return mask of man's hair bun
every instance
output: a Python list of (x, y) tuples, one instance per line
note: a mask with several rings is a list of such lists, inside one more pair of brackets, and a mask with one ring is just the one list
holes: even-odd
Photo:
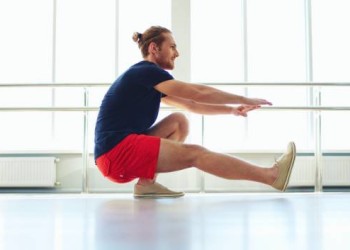
[(142, 34), (137, 32), (135, 32), (132, 37), (133, 41), (139, 43), (140, 42), (142, 38)]

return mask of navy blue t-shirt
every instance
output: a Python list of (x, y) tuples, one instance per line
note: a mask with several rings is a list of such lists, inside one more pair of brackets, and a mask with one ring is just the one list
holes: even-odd
[(132, 66), (113, 83), (105, 95), (100, 108), (95, 129), (95, 146), (94, 153), (95, 159), (102, 155), (110, 150), (127, 136), (132, 133), (141, 134), (151, 127), (156, 120), (158, 115), (162, 94), (153, 87), (164, 81), (174, 79), (169, 73), (152, 62), (142, 61)]

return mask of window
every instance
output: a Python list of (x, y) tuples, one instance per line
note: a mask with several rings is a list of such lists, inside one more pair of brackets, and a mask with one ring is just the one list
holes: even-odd
[[(0, 80), (1, 83), (43, 83), (51, 81), (52, 59), (52, 2), (43, 0), (35, 0), (31, 1), (19, 0), (0, 1), (0, 30), (1, 34), (0, 45), (0, 69), (1, 67)], [(51, 136), (50, 127), (50, 114), (45, 114), (34, 112), (0, 112), (0, 148), (8, 150), (13, 150), (21, 148), (31, 148), (30, 145), (36, 146), (46, 144), (47, 140)], [(36, 106), (46, 106), (51, 104), (50, 95), (51, 91), (47, 89), (24, 88), (20, 89), (8, 88), (1, 88), (0, 95), (0, 104), (2, 107), (11, 106), (17, 107)]]
[[(161, 25), (172, 29), (174, 13), (171, 0), (112, 0), (108, 1), (90, 0), (1, 0), (0, 5), (0, 31), (2, 35), (0, 42), (0, 83), (112, 83), (119, 74), (142, 58), (139, 50), (131, 38), (134, 31), (142, 32), (151, 25)], [(191, 81), (199, 83), (262, 82), (304, 82), (307, 76), (305, 21), (305, 0), (217, 0), (191, 0), (191, 54)], [(202, 130), (202, 117), (196, 115), (190, 116), (193, 128), (191, 142), (198, 142), (202, 139), (205, 146), (218, 151), (251, 150), (262, 149), (270, 150), (282, 148), (288, 140), (295, 140), (301, 150), (313, 149), (313, 112), (299, 111), (257, 111), (249, 114), (248, 118), (229, 116), (205, 116)], [(82, 150), (84, 116), (82, 112), (0, 112), (0, 147), (12, 150), (32, 149), (37, 150), (47, 149)], [(313, 78), (314, 82), (349, 82), (350, 35), (346, 30), (350, 19), (348, 12), (350, 5), (346, 0), (311, 1)], [(84, 88), (0, 88), (0, 103), (2, 107), (49, 107), (84, 106)], [(309, 87), (271, 86), (258, 87), (218, 86), (222, 89), (239, 94), (268, 99), (276, 106), (306, 106), (312, 103), (312, 94)], [(347, 139), (336, 135), (346, 134), (350, 123), (348, 111), (322, 112), (323, 148), (330, 150), (347, 150), (350, 146)], [(349, 106), (348, 88), (322, 87), (322, 106)], [(89, 105), (98, 107), (107, 88), (89, 88)], [(89, 117), (89, 145), (92, 152), (96, 112), (90, 112)], [(337, 134), (333, 131), (336, 126)]]
[[(62, 83), (108, 83), (113, 81), (115, 77), (115, 49), (116, 45), (115, 34), (116, 1), (80, 0), (57, 0), (56, 56), (55, 81)], [(55, 148), (69, 150), (81, 150), (83, 146), (84, 130), (84, 117), (82, 112), (55, 112), (53, 123), (53, 143)], [(79, 107), (84, 106), (84, 88), (58, 88), (54, 90), (54, 105), (59, 107), (70, 106), (75, 106)], [(93, 129), (89, 128), (89, 146), (93, 148)], [(98, 107), (100, 103), (96, 100), (97, 94), (91, 94), (92, 102)], [(94, 122), (94, 112), (89, 115), (90, 122)]]
[(207, 0), (191, 0), (191, 38), (192, 42), (191, 51), (192, 51), (191, 79), (194, 82), (203, 82), (207, 83), (214, 82), (240, 82), (244, 80), (243, 71), (243, 59), (242, 26), (241, 0), (221, 0), (217, 1)]
[[(350, 2), (345, 0), (328, 0), (324, 1), (312, 1), (312, 16), (313, 54), (314, 76), (314, 81), (319, 82), (349, 82), (350, 76), (349, 66), (350, 60), (350, 50), (349, 46), (350, 40), (350, 35), (347, 31), (350, 18), (348, 14), (350, 7)], [(348, 129), (350, 126), (350, 117), (348, 111), (338, 111), (336, 112), (326, 112), (322, 113), (322, 139), (323, 147), (328, 150), (349, 150), (350, 143), (346, 136), (339, 136), (348, 134)], [(349, 87), (341, 87), (333, 88), (327, 87), (322, 89), (322, 105), (327, 106), (349, 106)]]
[[(192, 82), (242, 82), (246, 80), (250, 82), (304, 82), (306, 77), (304, 1), (252, 0), (247, 1), (246, 9), (242, 5), (242, 1), (235, 0), (215, 1), (192, 1)], [(310, 114), (306, 112), (291, 112), (277, 111), (269, 112), (257, 111), (249, 114), (248, 118), (222, 116), (205, 118), (205, 146), (222, 151), (267, 149), (265, 150), (278, 149), (288, 141), (293, 140), (306, 149), (313, 145), (310, 141)], [(276, 106), (304, 106), (309, 104), (309, 89), (305, 88), (264, 86), (247, 88), (231, 87), (225, 87), (225, 90), (246, 96), (264, 98), (272, 102)], [(295, 120), (298, 120), (298, 129), (295, 128)], [(248, 34), (244, 41), (244, 33)], [(248, 52), (244, 58), (244, 50)]]
[(11, 82), (23, 83), (34, 82), (46, 82), (51, 81), (52, 55), (52, 2), (44, 0), (33, 0), (29, 1), (23, 0), (2, 0), (0, 3), (0, 30), (1, 34), (0, 45), (0, 67), (1, 69), (0, 82), (6, 83)]

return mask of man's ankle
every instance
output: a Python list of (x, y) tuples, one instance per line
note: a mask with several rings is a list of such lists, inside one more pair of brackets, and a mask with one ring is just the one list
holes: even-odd
[(139, 185), (145, 186), (154, 184), (155, 182), (156, 181), (152, 179), (148, 179), (140, 178), (137, 183)]

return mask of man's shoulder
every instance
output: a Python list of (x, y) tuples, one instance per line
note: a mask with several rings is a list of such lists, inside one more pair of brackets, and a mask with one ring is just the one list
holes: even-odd
[(129, 70), (146, 70), (163, 71), (163, 69), (162, 69), (154, 63), (153, 62), (145, 61), (141, 61), (137, 63), (130, 67)]
[(135, 64), (129, 68), (130, 69), (125, 72), (126, 75), (134, 75), (144, 77), (149, 77), (161, 75), (170, 75), (169, 73), (154, 63), (147, 61), (142, 61), (140, 62)]

